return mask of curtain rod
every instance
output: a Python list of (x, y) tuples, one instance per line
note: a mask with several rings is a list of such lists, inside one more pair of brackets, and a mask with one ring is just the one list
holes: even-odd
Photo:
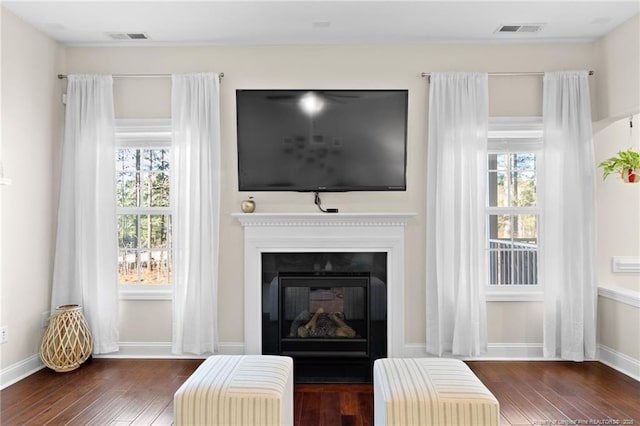
[[(113, 74), (112, 77), (115, 78), (168, 78), (172, 76), (172, 74)], [(59, 79), (63, 79), (67, 78), (67, 75), (63, 74), (58, 74), (57, 77)], [(223, 78), (225, 73), (219, 73), (219, 78)]]
[[(543, 76), (545, 72), (489, 72), (488, 75), (491, 76)], [(430, 77), (431, 73), (427, 72), (423, 72), (419, 75), (422, 77)], [(595, 74), (595, 71), (589, 69), (588, 74), (590, 76)]]

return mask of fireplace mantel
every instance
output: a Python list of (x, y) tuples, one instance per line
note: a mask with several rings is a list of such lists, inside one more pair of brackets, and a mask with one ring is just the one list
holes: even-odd
[(244, 320), (245, 354), (262, 354), (261, 332), (262, 328), (262, 275), (262, 252), (357, 252), (366, 251), (387, 253), (387, 310), (388, 338), (387, 351), (389, 357), (401, 356), (404, 345), (404, 232), (405, 225), (416, 213), (254, 213), (246, 214), (238, 213), (233, 215), (244, 227), (244, 274), (245, 308)]
[(303, 213), (291, 214), (293, 213), (256, 213), (244, 214), (238, 213), (233, 215), (244, 227), (265, 226), (378, 226), (404, 226), (408, 220), (416, 215), (412, 213)]

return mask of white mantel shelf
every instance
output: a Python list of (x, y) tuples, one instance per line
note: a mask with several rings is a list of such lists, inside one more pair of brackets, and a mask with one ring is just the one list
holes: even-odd
[(405, 226), (410, 219), (417, 215), (414, 213), (245, 213), (235, 213), (231, 215), (236, 218), (244, 227), (257, 226)]
[(405, 225), (416, 213), (236, 213), (232, 216), (240, 222), (244, 230), (245, 350), (246, 354), (262, 354), (262, 254), (284, 252), (383, 252), (387, 254), (387, 352), (389, 357), (402, 355), (404, 344), (404, 241)]

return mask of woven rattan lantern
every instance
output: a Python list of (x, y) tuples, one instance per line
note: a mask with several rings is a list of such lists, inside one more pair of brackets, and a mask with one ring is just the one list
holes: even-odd
[(93, 349), (93, 338), (83, 315), (81, 305), (63, 305), (56, 308), (47, 328), (40, 349), (40, 357), (46, 366), (58, 372), (66, 372), (76, 369), (91, 356)]

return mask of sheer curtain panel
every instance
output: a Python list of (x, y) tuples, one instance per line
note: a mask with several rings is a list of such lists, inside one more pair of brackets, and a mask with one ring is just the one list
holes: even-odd
[(81, 305), (94, 338), (94, 354), (118, 351), (118, 328), (117, 239), (115, 185), (115, 140), (112, 77), (95, 75), (69, 75), (68, 79), (65, 124), (57, 234), (52, 291), (52, 314), (58, 305), (75, 304)]
[(484, 290), (487, 279), (485, 251), (485, 201), (487, 173), (488, 104), (488, 75), (484, 73), (432, 73), (430, 86), (427, 181), (427, 351), (438, 356), (445, 354), (474, 356), (486, 350), (486, 312)]
[(174, 267), (173, 334), (172, 351), (177, 354), (186, 352), (197, 354), (217, 352), (217, 293), (220, 179), (219, 75), (212, 73), (172, 75), (172, 115), (173, 137), (171, 152), (174, 173), (171, 194), (171, 203), (173, 210)]
[(594, 193), (595, 163), (593, 149), (588, 73), (584, 71), (545, 72), (543, 95), (544, 150), (543, 193), (545, 197), (543, 203), (544, 221), (541, 225), (541, 253), (540, 273), (543, 278), (545, 297), (544, 338), (544, 356), (577, 361), (595, 358), (596, 342), (596, 303)]

